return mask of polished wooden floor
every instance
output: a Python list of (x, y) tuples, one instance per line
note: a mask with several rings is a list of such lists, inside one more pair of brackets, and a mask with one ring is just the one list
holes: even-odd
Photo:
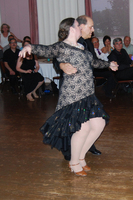
[(35, 102), (28, 102), (24, 96), (20, 99), (9, 91), (4, 90), (3, 94), (0, 94), (0, 200), (81, 200), (133, 200), (133, 103), (131, 100), (131, 94), (118, 94), (116, 98), (111, 102), (105, 97), (101, 87), (98, 87), (96, 91), (97, 96), (104, 105), (105, 109), (111, 117), (109, 122), (101, 136), (95, 144), (98, 149), (102, 151), (102, 155), (98, 156), (93, 155), (89, 152), (86, 157), (88, 165), (93, 169), (89, 172), (87, 177), (78, 177), (69, 171), (68, 167), (68, 163), (63, 157), (61, 153), (55, 149), (51, 149), (49, 146), (42, 144), (42, 135), (39, 130), (41, 126), (45, 121), (54, 111), (57, 102), (58, 96), (54, 96), (50, 94), (43, 95), (41, 99), (36, 99)]

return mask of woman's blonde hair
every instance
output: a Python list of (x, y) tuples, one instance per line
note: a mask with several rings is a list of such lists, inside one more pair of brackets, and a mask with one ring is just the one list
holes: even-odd
[(10, 26), (8, 24), (4, 23), (1, 25), (1, 33), (5, 32), (3, 31), (3, 27), (5, 24), (8, 28), (8, 32), (10, 32)]

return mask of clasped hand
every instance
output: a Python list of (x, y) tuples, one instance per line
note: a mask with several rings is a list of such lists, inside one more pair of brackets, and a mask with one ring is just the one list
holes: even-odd
[(118, 70), (118, 66), (120, 66), (116, 63), (118, 62), (112, 61), (110, 64), (109, 68), (113, 71), (117, 71)]

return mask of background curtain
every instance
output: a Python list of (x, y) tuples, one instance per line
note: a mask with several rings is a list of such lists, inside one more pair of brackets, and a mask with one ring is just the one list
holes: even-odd
[(85, 5), (84, 0), (37, 0), (38, 19), (39, 37), (39, 43), (48, 45), (58, 41), (58, 30), (60, 21), (64, 19), (64, 18), (71, 17), (77, 18), (80, 15), (84, 15), (85, 13)]
[(33, 44), (37, 44), (39, 43), (39, 39), (38, 34), (39, 36), (38, 31), (38, 17), (37, 8), (37, 4), (36, 0), (29, 0), (29, 12), (30, 28), (30, 33), (31, 41)]
[(92, 19), (92, 13), (91, 0), (85, 0), (85, 11), (86, 15), (91, 17)]

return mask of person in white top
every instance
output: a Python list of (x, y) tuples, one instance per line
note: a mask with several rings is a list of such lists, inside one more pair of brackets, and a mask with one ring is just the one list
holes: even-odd
[(19, 39), (11, 32), (10, 31), (10, 26), (7, 24), (5, 23), (1, 25), (0, 40), (0, 49), (4, 50), (3, 49), (7, 44), (8, 46), (9, 41), (8, 43), (8, 37), (9, 35), (13, 35), (14, 37), (17, 41), (17, 42), (21, 42), (23, 41)]
[(99, 39), (97, 37), (93, 37), (92, 40), (92, 44), (93, 42), (95, 52), (98, 58), (102, 60), (108, 61), (108, 58), (107, 58), (109, 54), (107, 53), (103, 53), (99, 48)]
[(124, 39), (123, 50), (124, 48), (127, 52), (131, 60), (132, 59), (133, 61), (133, 45), (131, 43), (131, 38), (129, 36), (125, 36)]

